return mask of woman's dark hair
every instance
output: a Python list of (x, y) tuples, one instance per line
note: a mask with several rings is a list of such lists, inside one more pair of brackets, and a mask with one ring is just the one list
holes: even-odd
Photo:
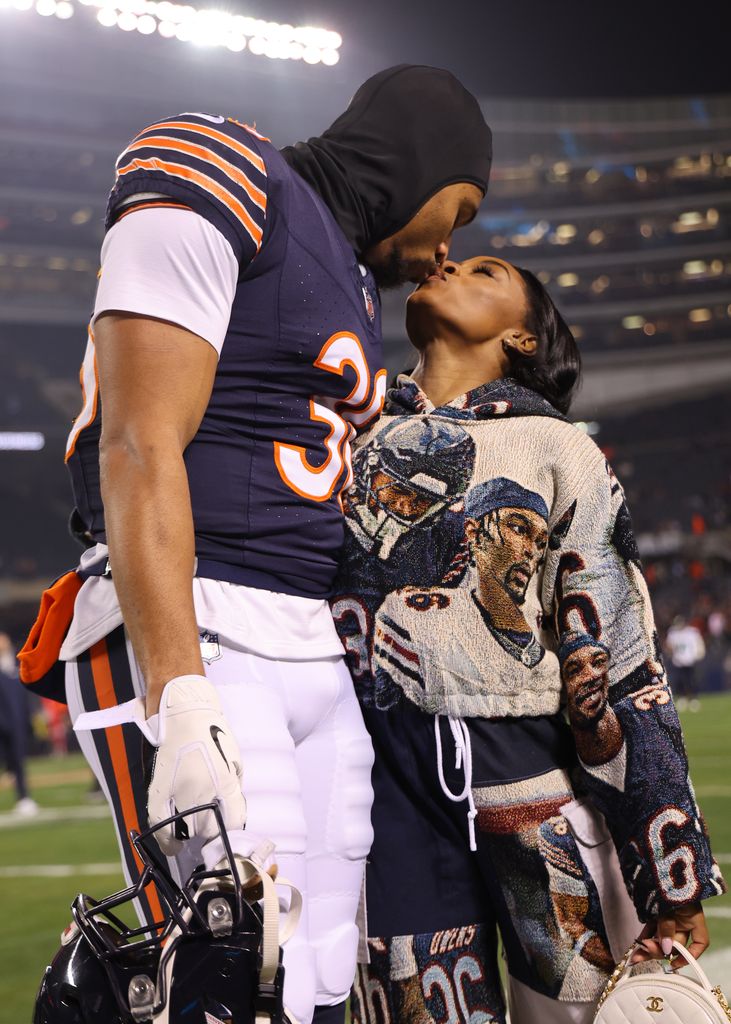
[(538, 393), (564, 414), (568, 412), (581, 375), (581, 358), (575, 339), (546, 289), (531, 271), (515, 266), (524, 283), (528, 304), (528, 311), (525, 323), (526, 329), (536, 337), (538, 343), (536, 352), (530, 356), (523, 355), (510, 346), (506, 346), (509, 363), (508, 376), (524, 386)]

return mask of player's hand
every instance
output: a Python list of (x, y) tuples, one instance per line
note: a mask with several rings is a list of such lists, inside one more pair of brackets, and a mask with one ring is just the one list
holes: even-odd
[[(701, 956), (708, 946), (710, 941), (705, 915), (700, 902), (694, 902), (678, 908), (671, 914), (661, 915), (646, 925), (639, 938), (643, 947), (633, 955), (632, 962), (637, 963), (652, 959), (662, 959), (671, 951), (673, 940), (685, 946), (696, 959)], [(671, 962), (671, 968), (676, 969), (684, 966), (685, 961), (678, 955)]]
[[(205, 676), (189, 675), (178, 677), (167, 683), (162, 692), (158, 714), (147, 720), (152, 732), (156, 729), (158, 740), (148, 788), (148, 818), (151, 826), (174, 814), (205, 803), (218, 802), (227, 831), (243, 828), (246, 817), (246, 804), (241, 789), (242, 761), (238, 746), (222, 712), (216, 690)], [(183, 840), (197, 836), (213, 839), (219, 832), (213, 812), (208, 811), (185, 817), (183, 827), (166, 826), (155, 834), (164, 854), (171, 855), (179, 851)]]

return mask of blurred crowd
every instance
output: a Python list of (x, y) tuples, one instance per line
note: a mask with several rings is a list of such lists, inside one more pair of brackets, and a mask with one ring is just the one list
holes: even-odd
[(646, 560), (645, 566), (666, 666), (675, 695), (683, 709), (683, 697), (692, 702), (700, 693), (731, 689), (731, 567), (722, 561), (687, 558)]

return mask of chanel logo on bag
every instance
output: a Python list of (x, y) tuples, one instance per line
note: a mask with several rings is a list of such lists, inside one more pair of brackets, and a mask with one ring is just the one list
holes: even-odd
[(682, 1024), (731, 1024), (731, 1010), (720, 988), (712, 988), (704, 972), (687, 949), (676, 941), (673, 945), (673, 954), (683, 958), (692, 974), (686, 975), (667, 973), (649, 978), (643, 973), (633, 976), (631, 958), (640, 946), (635, 942), (613, 971), (598, 1002), (593, 1024), (646, 1024), (650, 1021), (672, 1021)]

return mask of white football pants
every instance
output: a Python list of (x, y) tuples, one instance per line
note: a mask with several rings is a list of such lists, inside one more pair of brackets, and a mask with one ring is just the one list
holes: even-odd
[[(272, 660), (221, 645), (219, 657), (206, 666), (206, 674), (216, 687), (226, 716), (243, 756), (243, 790), (247, 803), (246, 833), (270, 839), (276, 844), (275, 858), (281, 873), (303, 893), (303, 913), (294, 935), (284, 947), (285, 1004), (300, 1024), (310, 1023), (315, 1005), (335, 1005), (347, 998), (355, 972), (358, 931), (355, 921), (366, 858), (373, 838), (370, 817), (372, 748), (343, 658), (303, 662)], [(138, 877), (128, 838), (129, 827), (145, 828), (145, 792), (135, 761), (137, 726), (120, 725), (77, 733), (79, 742), (112, 807), (127, 882)], [(83, 711), (101, 710), (144, 694), (144, 685), (122, 626), (83, 655), (67, 664), (67, 698), (72, 721)], [(170, 861), (172, 874), (184, 880), (201, 857), (185, 852)], [(154, 898), (140, 908), (141, 920), (155, 920)]]

